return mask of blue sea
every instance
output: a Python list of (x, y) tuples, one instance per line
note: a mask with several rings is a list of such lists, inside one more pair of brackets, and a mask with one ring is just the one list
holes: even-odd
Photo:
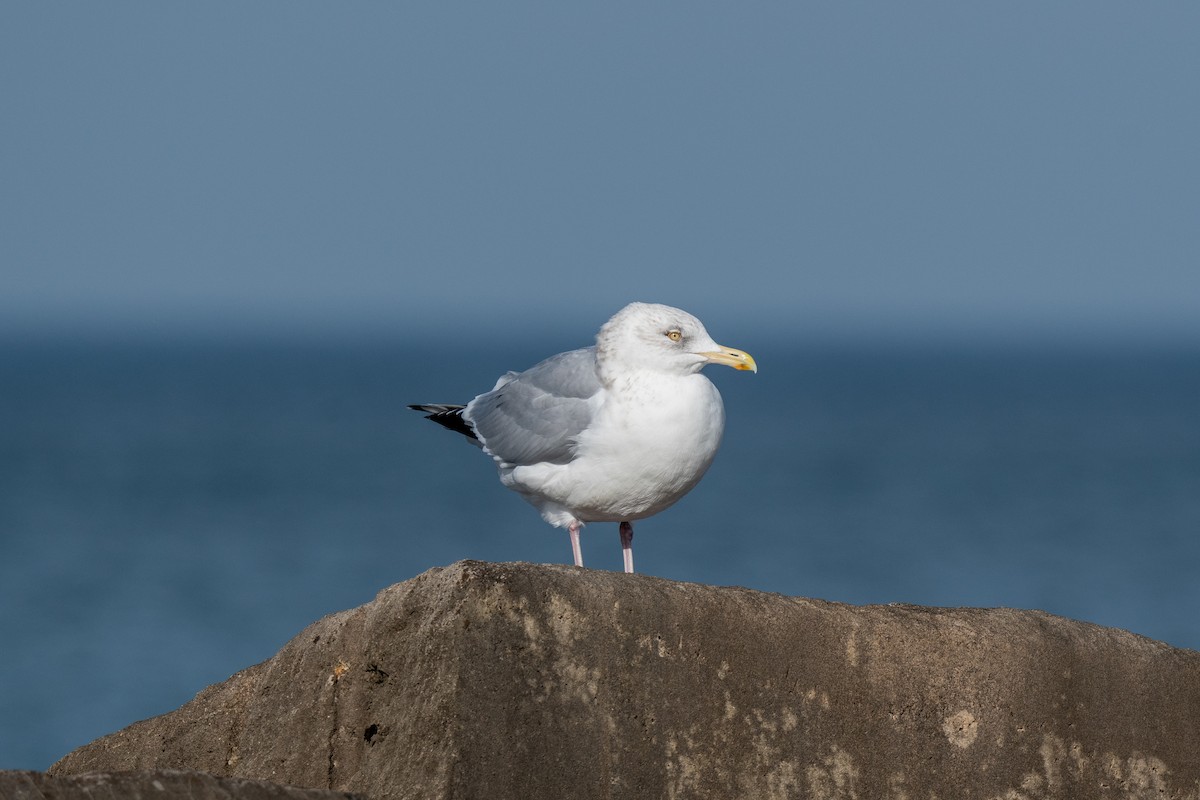
[[(460, 559), (570, 563), (567, 535), (544, 524), (530, 506), (498, 485), (490, 460), (464, 441), (403, 407), (408, 402), (461, 402), (491, 387), (497, 375), (586, 341), (553, 338), (539, 342), (312, 343), (203, 341), (4, 344), (0, 356), (0, 768), (43, 769), (67, 751), (136, 720), (175, 709), (203, 688), (271, 655), (311, 620), (368, 601), (384, 586)], [(871, 344), (798, 346), (738, 339), (760, 361), (759, 375), (708, 368), (724, 396), (729, 420), (721, 453), (700, 487), (673, 508), (636, 526), (635, 551), (639, 572), (672, 578), (850, 602), (1033, 608), (1129, 630), (1188, 649), (1200, 646), (1200, 349)], [(596, 524), (583, 531), (585, 562), (593, 569), (618, 570), (622, 564), (616, 526)]]

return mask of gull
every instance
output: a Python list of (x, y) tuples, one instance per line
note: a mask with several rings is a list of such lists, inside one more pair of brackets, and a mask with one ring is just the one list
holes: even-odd
[(671, 306), (634, 302), (619, 311), (600, 328), (595, 345), (554, 355), (523, 372), (507, 372), (492, 389), (465, 404), (410, 404), (438, 424), (467, 437), (495, 460), (501, 483), (532, 503), (549, 525), (568, 529), (575, 566), (583, 567), (579, 530), (589, 522), (618, 522), (625, 572), (633, 573), (632, 523), (664, 511), (694, 488), (715, 458), (725, 425), (724, 407), (718, 389), (699, 370), (711, 363), (757, 372), (757, 364), (748, 353), (716, 344), (697, 317)]

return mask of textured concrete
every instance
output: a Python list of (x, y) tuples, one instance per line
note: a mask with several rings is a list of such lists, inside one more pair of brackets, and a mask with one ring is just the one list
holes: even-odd
[(0, 771), (0, 800), (356, 800), (354, 795), (321, 790), (294, 788), (235, 778), (222, 778), (198, 772), (168, 770), (147, 773), (105, 774), (92, 773), (78, 776), (56, 777), (34, 772)]
[(1128, 633), (1026, 611), (844, 605), (569, 567), (463, 562), (386, 589), (370, 604), (320, 620), (296, 637), (275, 657), (206, 690), (183, 708), (103, 738), (58, 761), (52, 773), (179, 768), (360, 793), (373, 798), (942, 798), (1200, 798), (1200, 652), (1182, 651)]

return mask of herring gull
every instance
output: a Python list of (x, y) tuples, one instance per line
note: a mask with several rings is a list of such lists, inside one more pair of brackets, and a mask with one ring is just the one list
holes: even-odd
[(756, 362), (748, 353), (716, 344), (696, 317), (675, 307), (631, 302), (603, 325), (593, 346), (554, 355), (523, 372), (508, 372), (488, 391), (464, 405), (442, 404), (409, 405), (444, 427), (467, 436), (496, 461), (501, 482), (535, 506), (547, 523), (569, 531), (575, 566), (583, 566), (578, 532), (588, 522), (618, 522), (626, 572), (633, 573), (632, 522), (649, 517), (673, 505), (697, 484), (716, 454), (724, 429), (724, 408), (718, 389), (699, 371), (709, 363), (757, 372)]

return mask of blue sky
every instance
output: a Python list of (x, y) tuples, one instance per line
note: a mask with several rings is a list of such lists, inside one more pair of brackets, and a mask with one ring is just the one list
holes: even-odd
[(5, 111), (0, 117), (0, 328), (28, 331), (127, 329), (150, 335), (180, 329), (469, 333), (505, 326), (577, 326), (589, 332), (629, 299), (686, 306), (722, 332), (750, 325), (851, 335), (1165, 335), (1200, 339), (1200, 5), (1180, 3), (599, 3), (595, 4), (113, 3), (95, 4), (8, 3), (0, 11), (0, 61)]

